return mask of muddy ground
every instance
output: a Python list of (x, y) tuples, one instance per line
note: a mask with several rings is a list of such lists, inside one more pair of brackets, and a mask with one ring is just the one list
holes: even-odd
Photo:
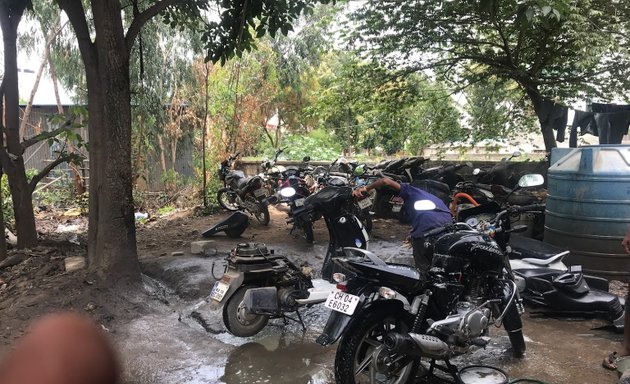
[[(190, 242), (201, 240), (200, 233), (227, 215), (195, 216), (192, 211), (183, 211), (138, 225), (138, 250), (144, 275), (142, 289), (121, 286), (113, 280), (111, 286), (103, 286), (93, 281), (82, 271), (64, 272), (64, 257), (86, 254), (86, 219), (49, 213), (38, 213), (38, 221), (44, 242), (36, 249), (12, 253), (8, 261), (0, 265), (0, 351), (6, 351), (12, 342), (24, 332), (30, 322), (45, 313), (62, 310), (73, 310), (88, 314), (110, 334), (120, 353), (125, 373), (124, 383), (259, 383), (326, 384), (334, 382), (333, 373), (335, 346), (324, 348), (314, 343), (328, 316), (328, 311), (318, 305), (303, 312), (307, 329), (295, 323), (284, 324), (276, 319), (258, 335), (248, 338), (235, 338), (224, 331), (220, 311), (209, 311), (204, 300), (217, 276), (221, 274), (223, 257), (239, 242), (219, 234), (204, 255), (191, 255)], [(530, 377), (549, 383), (615, 383), (618, 375), (601, 367), (602, 356), (617, 348), (621, 335), (596, 328), (607, 325), (604, 321), (593, 319), (552, 319), (535, 315), (533, 308), (527, 308), (524, 331), (528, 348), (527, 356), (518, 360), (508, 357), (509, 341), (501, 329), (493, 330), (493, 340), (488, 346), (454, 362), (460, 367), (472, 364), (488, 364), (505, 370), (512, 379)], [(267, 228), (253, 222), (240, 242), (264, 242), (278, 253), (285, 254), (298, 263), (307, 262), (317, 269), (321, 264), (327, 243), (327, 234), (321, 221), (316, 224), (315, 243), (309, 246), (298, 235), (290, 236), (283, 212), (272, 209), (272, 220)], [(391, 220), (375, 220), (370, 249), (387, 260), (406, 262), (411, 261), (411, 250), (402, 244), (408, 228)], [(202, 313), (204, 327), (191, 313)]]

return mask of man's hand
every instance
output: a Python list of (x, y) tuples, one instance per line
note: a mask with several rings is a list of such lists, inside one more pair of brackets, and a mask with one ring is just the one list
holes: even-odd
[(355, 198), (363, 198), (367, 196), (368, 195), (368, 191), (366, 187), (364, 186), (362, 187), (360, 187), (353, 190), (352, 193)]

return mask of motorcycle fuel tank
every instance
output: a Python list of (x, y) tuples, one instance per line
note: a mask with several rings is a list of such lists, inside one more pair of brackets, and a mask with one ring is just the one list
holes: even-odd
[(503, 253), (496, 242), (488, 235), (480, 233), (476, 231), (457, 231), (443, 236), (434, 242), (433, 251), (434, 255), (432, 265), (434, 267), (444, 268), (448, 272), (460, 272), (467, 266), (480, 271), (492, 271), (499, 272), (503, 269), (504, 257)]

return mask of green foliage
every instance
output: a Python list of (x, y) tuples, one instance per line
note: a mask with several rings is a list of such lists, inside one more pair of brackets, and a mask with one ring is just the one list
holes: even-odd
[(502, 80), (495, 77), (491, 77), (486, 80), (474, 84), (467, 88), (465, 92), (467, 100), (466, 109), (470, 118), (468, 122), (471, 129), (471, 136), (472, 142), (478, 142), (489, 139), (506, 138), (511, 138), (518, 133), (535, 133), (538, 122), (534, 111), (524, 98), (515, 82)]
[[(66, 170), (52, 170), (50, 176), (55, 178), (59, 177), (58, 181), (45, 187), (36, 190), (33, 194), (33, 199), (34, 205), (61, 208), (77, 207), (77, 201), (75, 195), (75, 188), (72, 180), (68, 175)], [(30, 180), (39, 171), (31, 169), (27, 171), (27, 176)]]
[(15, 224), (13, 205), (7, 176), (3, 174), (0, 183), (0, 187), (2, 195), (2, 208), (4, 217), (5, 225), (8, 229), (13, 229)]
[(165, 186), (166, 191), (170, 192), (174, 192), (182, 187), (185, 183), (185, 179), (179, 173), (172, 169), (169, 169), (161, 175), (161, 181)]
[[(310, 156), (312, 160), (333, 160), (338, 158), (342, 152), (342, 148), (332, 135), (322, 129), (317, 129), (305, 135), (287, 135), (282, 140), (279, 147), (287, 147), (281, 156), (281, 159), (288, 160), (302, 160), (304, 156)], [(259, 155), (266, 158), (271, 158), (275, 155), (276, 148), (270, 147), (266, 141), (258, 149)]]
[(493, 78), (506, 82), (511, 81), (519, 85), (521, 94), (528, 96), (535, 105), (542, 96), (569, 103), (586, 95), (597, 96), (609, 101), (617, 95), (625, 95), (630, 84), (630, 55), (627, 55), (629, 40), (623, 37), (630, 26), (630, 3), (604, 0), (535, 0), (529, 1), (507, 0), (460, 1), (430, 0), (423, 1), (371, 0), (358, 7), (350, 20), (354, 27), (348, 38), (351, 47), (392, 67), (403, 68), (410, 72), (429, 72), (452, 82), (455, 90), (461, 90), (474, 83)]
[(168, 204), (162, 207), (157, 210), (157, 215), (161, 216), (165, 216), (170, 214), (176, 211), (176, 207), (175, 206), (171, 204)]
[(350, 55), (333, 56), (322, 68), (320, 81), (322, 88), (315, 107), (307, 111), (321, 119), (323, 126), (333, 131), (335, 136), (345, 149), (360, 148), (382, 151), (387, 154), (392, 154), (407, 148), (415, 152), (420, 151), (425, 145), (464, 138), (465, 134), (459, 124), (459, 114), (447, 92), (442, 89), (439, 84), (433, 83), (417, 75), (404, 76), (396, 71), (389, 70), (373, 62), (363, 62)]

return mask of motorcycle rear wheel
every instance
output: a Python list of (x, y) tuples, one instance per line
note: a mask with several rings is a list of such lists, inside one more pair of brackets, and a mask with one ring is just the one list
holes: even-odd
[(247, 337), (252, 336), (260, 332), (267, 324), (268, 320), (268, 316), (251, 314), (247, 310), (244, 305), (243, 298), (247, 290), (254, 287), (250, 286), (242, 286), (228, 299), (223, 308), (223, 318), (224, 324), (230, 333), (238, 337)]
[(236, 201), (237, 198), (236, 193), (226, 188), (222, 188), (217, 191), (217, 200), (219, 204), (225, 209), (231, 211), (236, 211), (240, 209)]
[[(420, 358), (415, 358), (409, 363), (399, 368), (395, 362), (406, 357), (399, 355), (390, 355), (386, 350), (382, 340), (389, 331), (408, 332), (410, 327), (405, 320), (405, 312), (401, 309), (394, 310), (390, 307), (381, 307), (368, 312), (360, 321), (353, 324), (345, 333), (339, 343), (335, 359), (335, 378), (337, 384), (357, 384), (361, 383), (380, 384), (401, 384), (409, 382), (414, 378), (420, 365)], [(394, 362), (393, 369), (388, 369), (379, 361), (381, 357), (391, 358)]]
[(258, 221), (262, 224), (264, 225), (268, 225), (270, 221), (270, 216), (267, 205), (259, 201), (258, 206), (258, 210), (254, 215), (257, 220)]

